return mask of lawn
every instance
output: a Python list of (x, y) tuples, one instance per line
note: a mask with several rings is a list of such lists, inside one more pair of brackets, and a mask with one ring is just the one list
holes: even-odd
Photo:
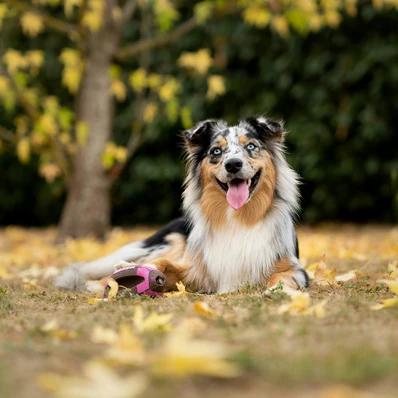
[[(129, 241), (147, 236), (151, 230), (147, 228), (127, 230), (114, 229), (105, 243), (89, 239), (54, 245), (55, 229), (24, 229), (11, 227), (0, 230), (0, 398), (24, 398), (47, 397), (80, 398), (166, 397), (319, 397), (323, 398), (374, 397), (398, 397), (398, 307), (396, 297), (398, 274), (398, 227), (380, 226), (323, 225), (299, 228), (301, 259), (314, 277), (309, 292), (290, 297), (277, 290), (269, 294), (250, 288), (236, 294), (220, 295), (201, 295), (180, 291), (164, 298), (129, 297), (125, 295), (107, 302), (94, 299), (92, 295), (55, 290), (51, 285), (51, 279), (58, 269), (72, 261), (81, 261), (103, 255)], [(374, 310), (386, 298), (391, 307)]]

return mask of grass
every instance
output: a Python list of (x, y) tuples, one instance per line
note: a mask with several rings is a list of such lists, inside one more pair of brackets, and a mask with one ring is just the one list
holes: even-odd
[[(62, 266), (73, 260), (82, 260), (101, 255), (130, 240), (147, 236), (148, 228), (125, 231), (117, 230), (112, 232), (108, 241), (103, 243), (91, 240), (71, 241), (60, 247), (53, 246), (54, 230), (28, 230), (9, 228), (0, 231), (0, 272), (6, 270), (10, 274), (7, 279), (0, 279), (0, 397), (36, 398), (53, 396), (38, 385), (37, 377), (44, 372), (53, 372), (63, 375), (78, 375), (84, 363), (101, 355), (107, 346), (93, 343), (90, 338), (94, 324), (116, 329), (119, 324), (132, 319), (136, 306), (141, 306), (145, 313), (173, 313), (172, 328), (187, 319), (201, 318), (202, 327), (198, 329), (199, 338), (225, 344), (228, 348), (227, 356), (241, 371), (241, 376), (230, 379), (196, 376), (184, 378), (153, 376), (143, 396), (150, 397), (198, 396), (263, 397), (336, 397), (361, 396), (394, 397), (398, 394), (398, 307), (374, 311), (370, 310), (370, 306), (383, 298), (391, 297), (391, 293), (378, 281), (386, 272), (388, 264), (398, 258), (398, 230), (392, 227), (370, 226), (329, 225), (299, 230), (301, 257), (307, 265), (322, 260), (330, 267), (336, 267), (338, 274), (354, 269), (360, 271), (356, 279), (343, 283), (321, 286), (314, 282), (308, 290), (314, 303), (327, 298), (326, 316), (322, 318), (277, 313), (278, 306), (290, 300), (278, 292), (266, 297), (261, 290), (250, 289), (234, 294), (209, 296), (192, 294), (155, 299), (140, 297), (119, 299), (113, 302), (90, 305), (86, 294), (55, 290), (42, 275), (53, 266)], [(43, 324), (55, 318), (61, 327), (76, 332), (74, 338), (57, 340), (42, 331)], [(143, 333), (142, 338), (149, 352), (156, 354), (165, 338), (163, 333)], [(217, 315), (210, 318), (202, 317), (194, 311), (193, 303), (198, 300), (208, 303)], [(126, 372), (123, 367), (118, 372)]]

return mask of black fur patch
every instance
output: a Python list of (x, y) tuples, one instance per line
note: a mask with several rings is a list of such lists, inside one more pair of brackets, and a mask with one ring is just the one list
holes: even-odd
[(270, 140), (275, 140), (280, 141), (283, 137), (283, 132), (284, 132), (282, 123), (277, 122), (267, 118), (266, 120), (262, 121), (258, 118), (251, 117), (244, 120), (250, 128), (251, 132), (255, 135), (253, 136), (263, 142), (266, 142)]
[(163, 227), (153, 235), (143, 241), (143, 247), (146, 248), (153, 246), (157, 246), (167, 244), (166, 238), (168, 234), (174, 233), (178, 233), (183, 235), (187, 237), (190, 232), (190, 228), (188, 223), (184, 217), (179, 218), (174, 220), (169, 223)]

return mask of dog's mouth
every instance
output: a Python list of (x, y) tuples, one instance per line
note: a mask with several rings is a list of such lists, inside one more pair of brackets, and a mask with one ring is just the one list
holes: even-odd
[(241, 179), (237, 178), (233, 179), (227, 183), (222, 182), (216, 178), (217, 182), (223, 191), (226, 192), (226, 196), (228, 204), (234, 209), (237, 210), (241, 208), (245, 204), (246, 204), (258, 184), (261, 173), (261, 169), (250, 179)]

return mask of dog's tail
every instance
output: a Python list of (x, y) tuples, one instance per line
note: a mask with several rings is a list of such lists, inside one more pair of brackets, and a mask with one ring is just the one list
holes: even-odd
[(86, 281), (93, 279), (100, 279), (112, 273), (115, 269), (116, 265), (123, 261), (132, 262), (146, 257), (153, 251), (153, 247), (146, 247), (144, 243), (140, 241), (126, 245), (107, 256), (90, 262), (73, 264), (64, 269), (54, 280), (54, 285), (59, 288), (74, 290), (86, 290)]

